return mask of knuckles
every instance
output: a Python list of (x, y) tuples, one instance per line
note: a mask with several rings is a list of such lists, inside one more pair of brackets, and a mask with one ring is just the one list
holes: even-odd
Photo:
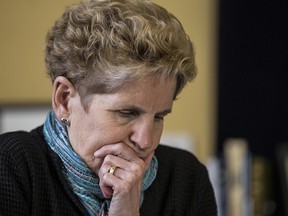
[(146, 167), (144, 162), (140, 161), (138, 162), (140, 163), (132, 163), (130, 168), (134, 174), (138, 177), (140, 177), (144, 175), (145, 169)]

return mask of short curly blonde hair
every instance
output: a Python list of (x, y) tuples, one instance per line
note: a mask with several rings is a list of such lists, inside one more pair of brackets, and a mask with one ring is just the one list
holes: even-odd
[(158, 76), (162, 78), (177, 78), (177, 84), (175, 97), (178, 95), (187, 82), (192, 80), (196, 74), (196, 69), (193, 46), (190, 40), (178, 19), (162, 7), (148, 0), (90, 0), (92, 1), (76, 4), (68, 7), (47, 34), (46, 42), (45, 59), (47, 71), (53, 82), (57, 76), (64, 76), (73, 83), (80, 95), (82, 103), (91, 95), (95, 93), (111, 93), (116, 91), (128, 82), (131, 82), (142, 78), (146, 76)]

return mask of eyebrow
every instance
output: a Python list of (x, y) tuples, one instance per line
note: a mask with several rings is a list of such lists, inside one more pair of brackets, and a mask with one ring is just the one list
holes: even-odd
[(155, 114), (160, 115), (161, 115), (165, 116), (171, 113), (172, 111), (172, 109), (166, 109), (168, 110), (164, 110)]

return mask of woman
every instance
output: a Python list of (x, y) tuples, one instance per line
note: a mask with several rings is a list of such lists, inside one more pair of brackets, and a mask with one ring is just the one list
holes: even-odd
[(91, 2), (79, 3), (68, 8), (47, 34), (45, 59), (48, 73), (53, 83), (52, 102), (53, 111), (48, 114), (45, 124), (30, 132), (13, 132), (0, 135), (1, 151), (0, 212), (6, 215), (112, 215), (216, 215), (216, 206), (213, 191), (205, 167), (191, 154), (185, 151), (159, 145), (165, 116), (171, 112), (173, 102), (184, 86), (194, 78), (196, 72), (192, 45), (178, 20), (163, 8), (146, 0), (96, 0)]

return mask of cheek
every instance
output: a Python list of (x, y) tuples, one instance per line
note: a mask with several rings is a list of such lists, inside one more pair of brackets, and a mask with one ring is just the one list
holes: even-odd
[(70, 127), (68, 131), (71, 144), (74, 150), (79, 156), (83, 158), (92, 153), (93, 149), (97, 147), (98, 139), (98, 132), (97, 134), (98, 129), (96, 128), (95, 127), (95, 122), (93, 125), (93, 121), (84, 115), (81, 116), (74, 116), (73, 120), (72, 118)]
[(93, 155), (95, 151), (104, 145), (111, 144), (113, 144), (121, 141), (126, 137), (128, 133), (125, 127), (121, 127), (117, 126), (114, 125), (109, 122), (102, 121), (101, 123), (95, 121), (91, 122), (88, 119), (89, 123), (84, 127), (80, 128), (78, 128), (78, 133), (77, 137), (79, 137), (78, 141), (78, 145), (81, 149), (79, 150), (86, 153), (84, 154), (91, 154)]
[(162, 134), (163, 128), (163, 123), (162, 126), (158, 126), (155, 130), (154, 128), (154, 137), (153, 142), (154, 148), (157, 148), (160, 142)]

